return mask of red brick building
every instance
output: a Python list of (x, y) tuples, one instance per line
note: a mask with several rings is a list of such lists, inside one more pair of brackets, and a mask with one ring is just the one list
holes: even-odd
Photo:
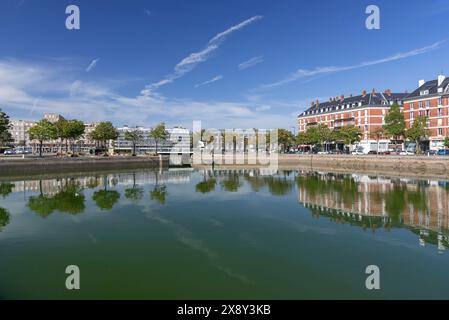
[(442, 149), (445, 137), (449, 136), (449, 79), (442, 75), (441, 75), (435, 80), (428, 81), (420, 80), (419, 83), (418, 88), (404, 99), (404, 107), (403, 111), (405, 116), (406, 126), (408, 128), (412, 125), (414, 120), (419, 116), (424, 116), (427, 118), (427, 122), (430, 132), (428, 141), (426, 143), (431, 150), (437, 150)]
[[(332, 98), (326, 102), (312, 102), (311, 107), (298, 116), (298, 132), (304, 132), (309, 128), (322, 123), (331, 129), (335, 129), (347, 125), (354, 125), (360, 128), (362, 132), (362, 138), (361, 145), (366, 146), (365, 150), (375, 150), (374, 145), (377, 147), (377, 142), (371, 135), (376, 129), (383, 126), (385, 116), (388, 112), (392, 104), (397, 103), (402, 106), (402, 102), (408, 93), (392, 93), (389, 89), (379, 94), (375, 89), (370, 94), (364, 90), (361, 95), (345, 97), (343, 96)], [(380, 144), (380, 150), (388, 148), (389, 140), (382, 140)]]

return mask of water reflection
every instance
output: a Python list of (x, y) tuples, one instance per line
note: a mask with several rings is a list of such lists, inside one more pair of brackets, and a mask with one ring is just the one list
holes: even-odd
[(10, 223), (10, 215), (9, 211), (4, 208), (1, 208), (0, 206), (0, 230), (1, 232), (3, 228)]
[[(119, 204), (123, 197), (135, 205), (153, 203), (160, 206), (165, 205), (170, 194), (172, 185), (187, 184), (182, 189), (187, 193), (192, 192), (200, 195), (213, 194), (223, 191), (245, 196), (245, 192), (266, 193), (277, 197), (289, 197), (284, 200), (289, 202), (294, 197), (315, 216), (324, 216), (337, 223), (345, 223), (375, 232), (379, 229), (391, 230), (393, 228), (407, 229), (416, 234), (420, 245), (428, 243), (435, 244), (441, 250), (448, 246), (449, 214), (449, 185), (448, 181), (426, 180), (418, 180), (378, 177), (356, 174), (340, 174), (294, 171), (283, 171), (277, 172), (257, 170), (205, 170), (198, 172), (182, 169), (165, 171), (138, 171), (129, 173), (103, 174), (92, 174), (88, 176), (57, 179), (47, 179), (5, 182), (0, 183), (0, 195), (6, 200), (12, 193), (23, 192), (26, 205), (31, 211), (44, 218), (56, 212), (75, 215), (85, 212), (90, 202), (102, 211), (109, 211)], [(0, 208), (0, 231), (11, 221), (11, 208)], [(181, 189), (175, 189), (174, 195)], [(25, 194), (32, 191), (31, 195)]]
[(40, 216), (45, 218), (55, 211), (58, 211), (63, 213), (76, 214), (82, 213), (85, 209), (85, 198), (82, 192), (82, 188), (74, 181), (69, 179), (63, 179), (64, 183), (62, 185), (61, 190), (52, 195), (46, 195), (43, 191), (42, 180), (39, 181), (39, 195), (35, 196), (30, 196), (27, 203), (28, 208), (35, 212)]
[(384, 228), (388, 230), (392, 228), (406, 228), (418, 235), (420, 245), (427, 243), (437, 244), (439, 250), (443, 250), (449, 246), (448, 236), (449, 222), (449, 194), (445, 188), (446, 182), (423, 180), (391, 179), (358, 175), (347, 175), (308, 173), (304, 173), (296, 178), (298, 190), (298, 201), (310, 209), (313, 215), (325, 216), (336, 222), (344, 222), (374, 231), (380, 228)]

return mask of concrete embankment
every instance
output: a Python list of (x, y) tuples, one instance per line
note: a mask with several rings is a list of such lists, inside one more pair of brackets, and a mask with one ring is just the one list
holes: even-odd
[[(389, 155), (385, 156), (367, 155), (362, 156), (346, 155), (292, 155), (282, 154), (278, 156), (277, 165), (278, 169), (293, 170), (328, 171), (350, 173), (363, 173), (377, 175), (402, 176), (411, 177), (426, 177), (449, 178), (449, 157), (441, 156), (401, 156)], [(216, 155), (214, 160), (215, 168), (220, 169), (240, 169), (263, 168), (270, 168), (270, 166), (258, 165), (255, 159), (248, 161), (248, 156), (243, 160), (240, 156), (234, 157), (234, 164), (227, 158), (232, 156), (227, 155), (222, 158)], [(194, 165), (194, 167), (201, 168), (210, 167), (210, 165)], [(272, 168), (277, 166), (272, 163)]]
[(59, 173), (68, 172), (92, 171), (99, 170), (106, 170), (134, 168), (156, 168), (163, 167), (165, 168), (169, 166), (169, 160), (167, 156), (157, 157), (146, 156), (148, 157), (91, 157), (69, 158), (58, 158), (54, 157), (38, 158), (0, 158), (0, 176), (7, 176), (33, 174)]

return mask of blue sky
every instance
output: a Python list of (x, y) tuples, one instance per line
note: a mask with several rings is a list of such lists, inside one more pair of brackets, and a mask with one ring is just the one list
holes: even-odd
[[(220, 128), (277, 127), (291, 128), (296, 122), (296, 116), (314, 99), (327, 100), (330, 96), (358, 94), (363, 90), (390, 88), (394, 91), (414, 90), (419, 79), (433, 79), (442, 71), (449, 75), (449, 53), (448, 28), (449, 0), (373, 1), (344, 0), (336, 1), (264, 0), (120, 1), (116, 0), (100, 1), (2, 0), (0, 4), (0, 85), (0, 107), (13, 118), (38, 119), (45, 112), (58, 112), (69, 118), (77, 118), (87, 121), (111, 120), (117, 125), (138, 125), (151, 126), (160, 121), (173, 125), (191, 126), (193, 120), (202, 120), (204, 126)], [(380, 7), (381, 30), (365, 29), (365, 9), (370, 3)], [(81, 14), (81, 30), (67, 30), (65, 8), (71, 4), (79, 6)]]

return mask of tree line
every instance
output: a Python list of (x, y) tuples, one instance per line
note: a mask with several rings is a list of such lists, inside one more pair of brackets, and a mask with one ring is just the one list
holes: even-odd
[[(115, 140), (119, 137), (119, 133), (110, 121), (98, 122), (93, 131), (86, 136), (85, 125), (83, 121), (75, 119), (66, 119), (62, 118), (55, 122), (52, 122), (47, 119), (43, 119), (39, 121), (32, 127), (28, 131), (30, 140), (37, 140), (39, 154), (42, 158), (44, 142), (55, 141), (59, 146), (59, 152), (74, 153), (75, 141), (85, 136), (90, 140), (95, 142), (97, 147), (104, 149), (107, 148), (108, 141)], [(11, 146), (15, 142), (10, 132), (12, 125), (8, 115), (0, 110), (0, 147), (5, 149)], [(124, 139), (132, 144), (132, 154), (135, 155), (138, 144), (142, 142), (144, 138), (142, 131), (138, 129), (133, 129), (125, 132)], [(157, 153), (159, 143), (168, 138), (168, 133), (163, 122), (152, 129), (149, 134), (149, 137), (154, 139), (156, 144), (156, 151)]]

